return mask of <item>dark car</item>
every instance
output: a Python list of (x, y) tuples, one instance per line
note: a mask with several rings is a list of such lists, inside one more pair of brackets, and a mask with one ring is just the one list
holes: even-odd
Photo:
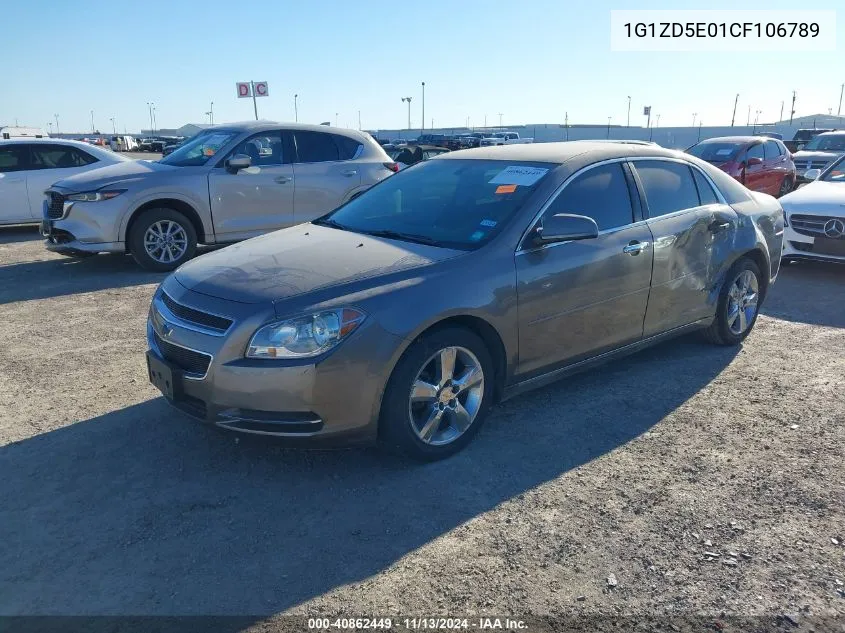
[(442, 147), (426, 145), (409, 145), (388, 152), (388, 154), (394, 161), (400, 165), (400, 169), (434, 157), (450, 151)]
[(792, 140), (783, 141), (790, 152), (794, 153), (803, 149), (808, 142), (820, 134), (827, 132), (834, 131), (833, 129), (827, 129), (814, 128), (810, 129), (801, 129), (797, 130)]
[[(476, 434), (495, 403), (605, 361), (683, 333), (701, 329), (714, 344), (737, 345), (747, 337), (779, 269), (784, 215), (776, 199), (747, 190), (720, 170), (689, 155), (653, 146), (578, 141), (493, 147), (444, 154), (388, 178), (322, 218), (213, 252), (187, 263), (165, 279), (155, 293), (147, 322), (149, 378), (176, 407), (210, 424), (240, 432), (274, 435), (310, 443), (379, 443), (422, 459), (439, 459), (462, 449)], [(500, 432), (532, 432), (527, 418), (514, 428)]]
[(797, 183), (804, 184), (812, 181), (804, 176), (805, 172), (811, 169), (823, 170), (834, 161), (845, 153), (845, 131), (831, 131), (818, 134), (805, 144), (801, 150), (796, 152), (792, 155), (797, 171)]
[(792, 190), (796, 181), (796, 167), (789, 152), (781, 141), (777, 139), (757, 136), (737, 136), (706, 139), (689, 148), (687, 152), (719, 168), (750, 189), (779, 197)]

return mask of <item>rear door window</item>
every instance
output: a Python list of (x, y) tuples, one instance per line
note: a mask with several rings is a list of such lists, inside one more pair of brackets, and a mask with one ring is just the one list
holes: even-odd
[(767, 141), (764, 143), (764, 147), (765, 159), (770, 160), (782, 156), (782, 151), (780, 145), (775, 141)]
[(699, 194), (690, 167), (681, 163), (666, 161), (641, 160), (633, 162), (643, 188), (647, 202), (649, 218), (653, 218), (683, 210), (700, 206)]
[(334, 141), (337, 146), (340, 160), (352, 160), (359, 157), (363, 150), (363, 144), (349, 137), (338, 135), (332, 135)]
[(692, 171), (699, 195), (701, 205), (715, 204), (719, 202), (719, 201), (712, 187), (707, 180), (698, 170), (693, 168)]
[(337, 144), (334, 139), (335, 135), (327, 133), (308, 131), (295, 131), (294, 134), (297, 151), (297, 162), (302, 163), (311, 163), (335, 161), (340, 160), (340, 152)]
[(71, 146), (42, 144), (34, 144), (30, 146), (31, 148), (31, 169), (55, 169), (81, 167), (97, 162), (97, 159), (89, 154)]

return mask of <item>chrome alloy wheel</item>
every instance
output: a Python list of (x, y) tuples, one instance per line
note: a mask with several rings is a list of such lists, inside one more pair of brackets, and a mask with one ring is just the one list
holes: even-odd
[(171, 220), (160, 220), (149, 226), (144, 235), (144, 246), (147, 254), (158, 263), (168, 264), (180, 260), (185, 254), (188, 247), (188, 239), (184, 228), (178, 223)]
[(743, 270), (732, 283), (728, 293), (727, 312), (727, 321), (730, 331), (737, 336), (744, 333), (753, 321), (758, 308), (759, 290), (757, 276), (751, 270)]
[(484, 376), (481, 364), (475, 355), (464, 347), (447, 347), (432, 355), (423, 365), (412, 384), (409, 396), (409, 416), (412, 429), (422, 442), (432, 445), (445, 445), (454, 441), (470, 428), (481, 406), (484, 392)]

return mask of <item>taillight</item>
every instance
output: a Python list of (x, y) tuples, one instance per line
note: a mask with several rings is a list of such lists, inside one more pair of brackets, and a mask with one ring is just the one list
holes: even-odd
[(397, 173), (400, 169), (398, 163), (394, 162), (387, 162), (383, 163), (384, 167), (395, 173)]

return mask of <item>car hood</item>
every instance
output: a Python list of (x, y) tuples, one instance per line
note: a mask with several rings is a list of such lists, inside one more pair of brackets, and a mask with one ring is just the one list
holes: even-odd
[(143, 160), (130, 160), (84, 172), (58, 181), (54, 186), (73, 191), (93, 191), (103, 186), (121, 183), (125, 184), (167, 173), (171, 173), (175, 170), (183, 170), (188, 168), (167, 165), (156, 162)]
[(817, 151), (809, 151), (801, 150), (792, 154), (793, 160), (826, 160), (830, 161), (840, 156), (845, 152)]
[(814, 181), (780, 198), (781, 205), (787, 210), (798, 212), (831, 214), (835, 211), (839, 214), (845, 215), (845, 183), (821, 181)]
[(372, 237), (356, 233), (310, 224), (301, 224), (233, 245), (190, 261), (175, 271), (176, 280), (191, 291), (242, 303), (260, 303), (285, 299), (323, 288), (425, 266), (463, 254), (462, 251)]

